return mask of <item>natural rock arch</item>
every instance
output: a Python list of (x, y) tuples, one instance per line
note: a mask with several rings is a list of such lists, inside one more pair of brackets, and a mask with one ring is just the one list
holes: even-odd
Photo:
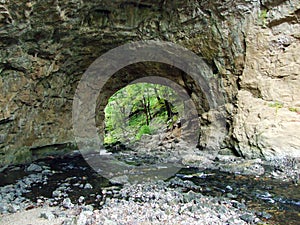
[[(77, 142), (80, 149), (87, 149), (85, 148), (98, 149), (101, 142), (98, 136), (95, 122), (96, 114), (96, 106), (100, 111), (98, 114), (98, 125), (100, 125), (100, 133), (103, 133), (104, 109), (110, 96), (122, 87), (139, 78), (154, 75), (164, 77), (172, 80), (184, 88), (194, 101), (197, 107), (199, 117), (206, 111), (214, 111), (218, 113), (218, 118), (210, 119), (210, 123), (214, 124), (214, 140), (209, 140), (208, 130), (206, 128), (206, 137), (203, 141), (203, 147), (213, 148), (214, 150), (219, 149), (226, 135), (224, 132), (225, 119), (223, 114), (217, 111), (224, 106), (223, 96), (219, 89), (219, 87), (210, 67), (197, 55), (178, 45), (166, 42), (146, 41), (148, 42), (137, 42), (121, 46), (108, 52), (93, 62), (83, 76), (77, 88), (73, 103), (73, 119), (74, 131)], [(188, 73), (175, 69), (176, 66)], [(151, 64), (149, 62), (153, 61), (157, 63)]]
[[(144, 62), (142, 63), (138, 63), (132, 64), (123, 68), (116, 73), (106, 82), (101, 91), (97, 100), (96, 126), (99, 128), (98, 132), (102, 135), (104, 124), (104, 110), (109, 98), (117, 91), (130, 84), (138, 82), (143, 82), (163, 85), (172, 88), (179, 96), (181, 100), (185, 100), (186, 104), (186, 107), (192, 107), (189, 113), (194, 113), (192, 121), (186, 121), (189, 125), (185, 124), (190, 128), (195, 127), (189, 132), (195, 131), (197, 126), (197, 132), (200, 132), (199, 127), (201, 116), (204, 113), (210, 111), (209, 103), (207, 102), (206, 95), (192, 77), (181, 70), (173, 66), (167, 64), (154, 62)], [(202, 122), (203, 126), (205, 123), (203, 120)]]
[[(143, 40), (152, 40), (167, 41), (181, 45), (202, 57), (212, 70), (218, 81), (217, 86), (222, 87), (226, 105), (226, 131), (229, 135), (221, 149), (234, 149), (238, 155), (251, 158), (281, 156), (286, 155), (299, 156), (299, 112), (300, 108), (299, 89), (299, 0), (235, 1), (194, 1), (177, 0), (155, 1), (144, 0), (134, 3), (125, 0), (109, 1), (54, 1), (38, 0), (31, 2), (16, 0), (4, 1), (0, 3), (2, 9), (0, 17), (1, 30), (0, 39), (0, 165), (30, 161), (37, 157), (42, 157), (48, 154), (59, 154), (63, 149), (74, 148), (74, 138), (71, 121), (72, 115), (72, 102), (77, 85), (83, 73), (95, 59), (111, 49), (126, 43)], [(218, 116), (204, 113), (202, 117), (207, 121)], [(278, 104), (283, 107), (277, 109)]]

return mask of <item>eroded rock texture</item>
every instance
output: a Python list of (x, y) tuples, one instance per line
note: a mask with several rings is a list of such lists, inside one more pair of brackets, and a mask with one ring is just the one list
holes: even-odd
[[(141, 40), (158, 40), (172, 42), (183, 46), (202, 57), (218, 81), (217, 85), (223, 94), (225, 102), (226, 129), (219, 133), (206, 137), (206, 133), (213, 133), (216, 127), (210, 126), (212, 120), (217, 120), (215, 112), (198, 112), (203, 126), (201, 145), (215, 151), (228, 149), (244, 157), (268, 157), (274, 155), (292, 154), (299, 157), (300, 141), (299, 96), (299, 39), (300, 35), (299, 18), (300, 3), (296, 0), (284, 1), (229, 0), (221, 2), (217, 0), (209, 1), (157, 0), (127, 1), (123, 0), (109, 1), (92, 1), (78, 0), (66, 1), (44, 0), (29, 1), (13, 0), (1, 0), (0, 5), (0, 139), (0, 164), (14, 163), (29, 160), (36, 154), (49, 153), (49, 149), (60, 149), (72, 148), (75, 143), (72, 128), (72, 102), (77, 85), (83, 73), (94, 60), (109, 50), (126, 43)], [(182, 73), (176, 70), (174, 80), (188, 91), (200, 109), (205, 103), (199, 100), (204, 94)], [(129, 68), (124, 74), (120, 74), (116, 82), (112, 82), (103, 95), (108, 97), (120, 87), (125, 85), (135, 75)], [(159, 75), (168, 79), (170, 70), (158, 65)], [(151, 69), (137, 66), (137, 73), (151, 74)], [(206, 143), (207, 139), (214, 140), (218, 144), (212, 145)]]
[(238, 141), (238, 148), (242, 155), (248, 156), (260, 154), (266, 157), (271, 157), (274, 155), (289, 155), (299, 157), (300, 151), (300, 117), (299, 113), (300, 101), (300, 96), (299, 92), (300, 84), (300, 57), (299, 53), (300, 49), (300, 5), (299, 1), (264, 1), (264, 7), (260, 11), (256, 20), (250, 25), (246, 35), (246, 53), (245, 68), (239, 82), (240, 86), (237, 97), (238, 112), (234, 119), (234, 136)]

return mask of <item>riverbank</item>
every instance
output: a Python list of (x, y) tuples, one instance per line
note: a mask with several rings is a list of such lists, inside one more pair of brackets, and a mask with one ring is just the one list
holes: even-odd
[(130, 184), (124, 179), (115, 179), (114, 183), (102, 177), (90, 168), (78, 153), (59, 158), (48, 158), (26, 165), (10, 166), (1, 172), (0, 197), (1, 202), (0, 211), (0, 224), (81, 224), (204, 224), (297, 224), (300, 218), (300, 192), (298, 187), (299, 171), (299, 161), (295, 159), (280, 159), (265, 161), (259, 159), (253, 160), (246, 160), (232, 156), (207, 157), (203, 154), (184, 161), (185, 166), (173, 176), (164, 181), (159, 180), (137, 184)]
[[(43, 206), (9, 215), (1, 216), (1, 224), (11, 225), (12, 224), (16, 225), (33, 224), (60, 224), (69, 225), (104, 224), (109, 225), (118, 224), (247, 224), (258, 223), (260, 220), (253, 211), (247, 209), (246, 205), (234, 200), (227, 199), (222, 197), (216, 197), (204, 196), (191, 190), (185, 193), (183, 191), (183, 187), (177, 188), (171, 188), (167, 186), (171, 183), (176, 183), (176, 179), (167, 183), (162, 181), (151, 183), (131, 185), (126, 186), (118, 192), (118, 197), (107, 198), (101, 209), (94, 209), (92, 205), (78, 204), (74, 204), (66, 197), (58, 207), (49, 207), (47, 203)], [(192, 185), (188, 182), (184, 182), (184, 186)], [(104, 198), (106, 198), (107, 191), (104, 191)]]

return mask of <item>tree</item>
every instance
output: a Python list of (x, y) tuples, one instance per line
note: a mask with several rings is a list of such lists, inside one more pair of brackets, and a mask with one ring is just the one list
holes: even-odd
[[(105, 142), (110, 143), (119, 141), (122, 142), (130, 142), (141, 137), (145, 133), (149, 134), (163, 126), (173, 126), (173, 123), (176, 122), (178, 114), (178, 109), (176, 109), (172, 103), (178, 99), (178, 97), (174, 90), (169, 87), (157, 84), (143, 83), (137, 83), (125, 87), (116, 92), (110, 99), (105, 109)], [(152, 119), (159, 121), (157, 127), (151, 124)]]

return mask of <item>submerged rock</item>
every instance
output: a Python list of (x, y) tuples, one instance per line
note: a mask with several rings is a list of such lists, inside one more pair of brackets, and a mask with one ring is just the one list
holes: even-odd
[(110, 181), (113, 185), (123, 184), (127, 184), (129, 181), (129, 177), (126, 175), (122, 175), (124, 176), (119, 176), (111, 178)]
[(252, 214), (248, 213), (246, 213), (240, 216), (240, 218), (246, 222), (250, 224), (251, 224), (255, 223), (259, 221), (259, 219)]
[(26, 168), (26, 172), (40, 172), (44, 169), (42, 167), (36, 164), (33, 163), (31, 164)]
[(93, 189), (93, 187), (90, 183), (86, 183), (84, 187), (84, 189)]

